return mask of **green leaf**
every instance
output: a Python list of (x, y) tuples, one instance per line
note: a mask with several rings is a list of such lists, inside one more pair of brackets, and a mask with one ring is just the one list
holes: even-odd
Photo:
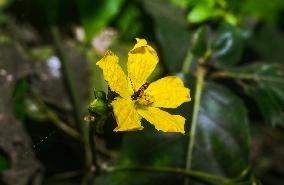
[(247, 110), (242, 101), (228, 89), (224, 87), (211, 82), (207, 82), (202, 93), (200, 107), (198, 114), (194, 148), (193, 149), (192, 169), (202, 171), (213, 174), (233, 178), (240, 176), (242, 172), (248, 168), (249, 164), (249, 155), (250, 139), (248, 121)]
[(215, 60), (215, 66), (219, 67), (230, 66), (234, 65), (240, 62), (240, 59), (242, 55), (243, 49), (243, 38), (241, 32), (241, 30), (236, 26), (231, 25), (228, 23), (222, 23), (218, 30), (214, 40), (212, 44), (212, 48), (213, 54), (212, 59)]
[(45, 113), (37, 102), (33, 99), (28, 96), (28, 92), (30, 87), (26, 79), (21, 79), (17, 81), (13, 94), (13, 104), (14, 114), (16, 115), (17, 119), (24, 121), (25, 117), (27, 116), (33, 120), (38, 121), (46, 121), (47, 119), (46, 115)]
[(42, 107), (33, 99), (26, 97), (23, 101), (23, 108), (25, 112), (26, 116), (28, 116), (31, 120), (40, 122), (41, 121), (47, 121), (48, 119), (46, 112), (44, 112)]
[(271, 1), (263, 0), (246, 0), (241, 3), (241, 13), (245, 15), (246, 16), (250, 16), (262, 19), (263, 20), (270, 22), (275, 23), (281, 18), (281, 11), (283, 10), (284, 6), (284, 1), (282, 0), (275, 0)]
[(192, 6), (189, 6), (191, 9), (188, 14), (187, 17), (188, 22), (191, 23), (201, 23), (208, 20), (221, 17), (225, 19), (227, 22), (236, 23), (236, 17), (233, 15), (227, 12), (226, 13), (227, 3), (225, 0), (201, 0), (199, 1), (190, 1)]
[(257, 30), (255, 32), (252, 36), (252, 37), (249, 41), (249, 46), (253, 48), (262, 60), (276, 63), (280, 63), (284, 64), (284, 54), (283, 50), (284, 46), (284, 39), (283, 32), (276, 27), (271, 25), (266, 24), (261, 27)]
[(230, 24), (233, 25), (237, 25), (238, 21), (239, 21), (237, 17), (231, 13), (225, 13), (224, 16), (224, 20)]
[[(138, 132), (126, 133), (121, 150), (120, 158), (118, 164), (120, 166), (149, 166), (158, 167), (160, 166), (183, 167), (185, 159), (184, 158), (185, 151), (187, 138), (180, 134), (172, 133), (159, 133), (155, 132), (153, 127), (146, 122), (144, 130)], [(182, 176), (178, 176), (175, 174), (172, 175), (163, 173), (155, 173), (135, 172), (130, 172), (114, 173), (98, 178), (97, 183), (98, 185), (102, 184), (115, 185), (123, 184), (128, 185), (141, 185), (145, 184), (150, 185), (175, 184), (180, 184), (183, 180)]]
[(200, 57), (204, 55), (208, 49), (209, 45), (209, 40), (210, 31), (209, 27), (203, 26), (205, 27), (200, 27), (195, 33), (193, 36), (193, 40), (191, 50), (192, 54), (196, 56)]
[(202, 5), (198, 6), (197, 6), (193, 8), (190, 12), (187, 17), (187, 20), (191, 23), (200, 23), (204, 21), (205, 21), (210, 18), (212, 14), (211, 14), (214, 9), (211, 7), (206, 7)]
[(155, 25), (156, 36), (160, 44), (162, 51), (159, 55), (161, 61), (164, 62), (167, 71), (172, 73), (181, 71), (184, 59), (186, 55), (188, 49), (190, 45), (191, 38), (191, 34), (188, 28), (187, 22), (185, 18), (185, 12), (183, 9), (176, 7), (171, 4), (161, 0), (150, 1), (144, 0), (144, 7), (149, 14), (153, 17)]
[(122, 15), (118, 18), (117, 25), (118, 28), (120, 32), (122, 38), (133, 41), (135, 38), (140, 37), (141, 30), (144, 28), (143, 23), (141, 19), (142, 15), (141, 11), (138, 6), (134, 4), (130, 4), (122, 11)]
[(100, 0), (96, 1), (92, 0), (78, 0), (76, 1), (79, 7), (80, 18), (82, 23), (85, 30), (86, 38), (86, 40), (91, 40), (95, 34), (99, 32), (103, 28), (107, 25), (107, 23), (119, 13), (120, 8), (125, 0)]
[(246, 80), (251, 80), (253, 83), (244, 84), (245, 86), (246, 93), (253, 98), (256, 102), (262, 114), (264, 119), (272, 126), (280, 125), (284, 126), (284, 111), (283, 113), (284, 107), (284, 67), (278, 64), (255, 63), (250, 65), (245, 66), (226, 72), (228, 75), (232, 75), (237, 78), (242, 78)]
[(190, 23), (201, 23), (210, 19), (211, 18), (222, 16), (224, 13), (225, 12), (221, 9), (218, 9), (213, 7), (201, 5), (197, 5), (199, 6), (195, 6), (189, 13), (187, 17), (187, 19), (189, 22)]
[(146, 165), (161, 166), (165, 165), (172, 166), (183, 166), (183, 152), (184, 152), (183, 148), (186, 143), (186, 139), (183, 135), (175, 133), (158, 133), (154, 130), (152, 126), (150, 127), (148, 122), (144, 124), (147, 126), (142, 132), (132, 133), (127, 134), (124, 139), (124, 142), (122, 147), (121, 152), (120, 164), (127, 164), (130, 160), (135, 165)]
[(16, 82), (13, 94), (13, 105), (14, 113), (17, 119), (22, 120), (24, 119), (25, 115), (25, 106), (23, 102), (26, 95), (27, 95), (29, 87), (29, 85), (26, 79), (21, 79)]
[(45, 113), (37, 102), (33, 99), (28, 96), (29, 86), (27, 79), (24, 78), (17, 81), (15, 87), (13, 94), (13, 105), (14, 113), (17, 119), (24, 121), (27, 116), (31, 119), (35, 121), (46, 121), (47, 117)]

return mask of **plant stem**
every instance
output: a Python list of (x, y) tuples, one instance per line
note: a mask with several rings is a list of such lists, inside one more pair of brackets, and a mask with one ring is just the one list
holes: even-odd
[(231, 179), (226, 178), (209, 174), (202, 172), (190, 170), (186, 170), (179, 168), (165, 167), (161, 167), (141, 166), (123, 167), (121, 166), (113, 166), (115, 167), (110, 167), (106, 168), (106, 171), (109, 172), (125, 172), (123, 171), (132, 172), (149, 172), (164, 173), (168, 173), (181, 174), (187, 177), (189, 177), (196, 178), (196, 179), (204, 181), (204, 180), (218, 182), (218, 183), (222, 183), (225, 185), (230, 185), (232, 181)]
[(221, 71), (213, 73), (208, 77), (213, 78), (232, 78), (248, 80), (263, 81), (267, 81), (274, 82), (283, 83), (283, 80), (280, 78), (264, 76), (261, 76), (257, 74), (253, 73), (252, 74), (246, 73), (242, 73), (227, 71)]
[(62, 68), (62, 72), (64, 80), (65, 85), (69, 94), (71, 101), (73, 105), (73, 112), (75, 116), (74, 116), (79, 129), (80, 129), (82, 134), (85, 138), (83, 139), (86, 139), (86, 132), (87, 132), (82, 121), (82, 116), (81, 103), (73, 77), (71, 73), (70, 66), (67, 61), (67, 58), (62, 48), (61, 43), (60, 35), (59, 31), (57, 27), (53, 26), (52, 28), (51, 26), (51, 32), (53, 37), (54, 43), (55, 52), (60, 60)]
[(78, 140), (81, 140), (81, 136), (80, 135), (76, 130), (69, 126), (68, 125), (68, 124), (63, 122), (49, 107), (45, 104), (41, 98), (35, 95), (33, 95), (33, 96), (35, 100), (40, 106), (46, 114), (47, 118), (56, 126), (70, 136)]
[(47, 116), (52, 122), (52, 123), (69, 135), (74, 138), (78, 140), (81, 140), (81, 137), (79, 133), (74, 129), (68, 126), (67, 125), (67, 124), (62, 121), (61, 120), (53, 111), (47, 110), (46, 111)]
[(245, 79), (250, 80), (257, 79), (257, 76), (254, 74), (248, 74), (238, 73), (226, 71), (219, 71), (217, 72), (216, 72), (210, 75), (210, 78), (234, 78)]
[[(191, 129), (191, 133), (189, 139), (189, 143), (187, 153), (186, 167), (186, 171), (188, 171), (191, 169), (191, 165), (193, 149), (195, 141), (196, 128), (197, 124), (197, 119), (199, 110), (200, 102), (201, 95), (204, 84), (204, 79), (206, 72), (206, 71), (200, 64), (197, 69), (197, 79), (195, 92), (194, 99), (194, 105), (192, 122)], [(185, 180), (184, 185), (188, 185), (189, 184), (189, 180), (188, 176)]]
[[(82, 139), (84, 144), (86, 165), (88, 171), (83, 179), (87, 179), (87, 181), (92, 181), (93, 179), (93, 175), (90, 176), (91, 170), (92, 172), (93, 162), (92, 155), (93, 157), (92, 151), (90, 145), (90, 134), (88, 126), (84, 123), (82, 118), (83, 118), (81, 107), (81, 102), (80, 97), (77, 91), (78, 88), (76, 86), (74, 82), (75, 82), (71, 73), (70, 66), (67, 61), (67, 58), (61, 46), (61, 42), (60, 35), (59, 31), (57, 27), (53, 26), (52, 28), (51, 26), (51, 32), (53, 37), (54, 43), (54, 47), (58, 57), (59, 57), (61, 63), (63, 76), (65, 80), (64, 81), (70, 97), (73, 107), (74, 116), (76, 120), (77, 126), (80, 130)], [(86, 180), (83, 180), (82, 184), (84, 184)], [(91, 146), (94, 147), (96, 146)], [(94, 150), (95, 152), (95, 147)]]
[(92, 123), (90, 123), (89, 128), (89, 133), (90, 147), (92, 154), (92, 163), (95, 168), (95, 172), (98, 173), (99, 173), (99, 170), (100, 172), (99, 166), (97, 162), (97, 153), (96, 149), (95, 134), (95, 126), (93, 126), (97, 123), (94, 122)]

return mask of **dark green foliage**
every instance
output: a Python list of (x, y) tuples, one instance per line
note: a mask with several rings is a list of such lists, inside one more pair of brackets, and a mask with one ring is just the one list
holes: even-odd
[(213, 60), (216, 60), (216, 66), (231, 66), (236, 64), (240, 62), (241, 57), (243, 49), (243, 39), (241, 31), (237, 26), (233, 26), (227, 23), (224, 23), (219, 26), (216, 34), (214, 39), (212, 43), (212, 47), (213, 57), (212, 55)]
[(229, 70), (228, 73), (232, 73), (234, 76), (242, 78), (251, 81), (247, 84), (243, 84), (243, 87), (246, 93), (255, 100), (262, 115), (266, 122), (272, 126), (280, 125), (284, 125), (284, 111), (283, 113), (284, 105), (284, 68), (279, 64), (257, 63), (252, 64), (240, 67), (233, 70)]
[(208, 27), (204, 26), (205, 27), (201, 27), (194, 33), (192, 43), (191, 51), (193, 55), (200, 57), (202, 57), (206, 52), (209, 48), (210, 42), (209, 37), (210, 39), (209, 33), (210, 35), (210, 31)]
[(97, 1), (91, 0), (86, 0), (82, 1), (80, 0), (76, 0), (76, 2), (79, 8), (80, 19), (83, 26), (85, 30), (86, 38), (87, 40), (91, 40), (94, 36), (97, 33), (103, 29), (110, 21), (116, 15), (117, 15), (124, 0), (95, 0)]
[[(154, 131), (152, 127), (146, 127), (143, 131), (135, 133), (128, 133), (125, 135), (121, 149), (121, 154), (117, 165), (124, 166), (146, 166), (161, 167), (166, 166), (179, 167), (183, 167), (185, 157), (186, 145), (186, 141), (187, 137), (183, 137), (182, 135), (178, 134), (170, 134), (158, 133)], [(112, 174), (108, 176), (104, 176), (98, 179), (98, 184), (102, 184), (117, 185), (122, 183), (127, 185), (150, 184), (175, 184), (183, 179), (179, 176), (167, 174), (153, 174), (145, 172), (118, 172)]]
[(284, 55), (283, 51), (284, 41), (283, 31), (282, 31), (278, 28), (270, 24), (267, 24), (263, 25), (259, 28), (255, 30), (255, 32), (251, 37), (251, 38), (248, 42), (248, 43), (255, 51), (258, 55), (259, 59), (269, 62), (278, 63), (284, 63)]
[[(283, 20), (284, 0), (248, 0), (235, 1), (217, 0), (38, 0), (0, 0), (0, 129), (4, 134), (2, 123), (3, 115), (17, 118), (21, 123), (16, 125), (30, 136), (23, 142), (34, 150), (20, 157), (32, 156), (32, 162), (38, 163), (34, 156), (39, 160), (45, 171), (39, 171), (40, 176), (44, 175), (43, 181), (36, 184), (53, 185), (93, 185), (183, 185), (187, 176), (191, 185), (256, 185), (260, 184), (273, 185), (284, 184), (283, 143), (284, 111), (284, 24)], [(110, 91), (96, 62), (101, 58), (107, 49), (114, 51), (119, 57), (122, 68), (126, 73), (128, 53), (135, 43), (135, 38), (145, 38), (157, 52), (159, 57), (159, 64), (148, 80), (152, 82), (158, 78), (170, 75), (179, 75), (190, 90), (191, 101), (175, 109), (165, 110), (173, 114), (178, 114), (186, 117), (185, 134), (157, 132), (151, 124), (142, 122), (144, 130), (135, 132), (119, 133), (113, 131), (116, 125), (110, 102), (118, 95)], [(17, 133), (0, 136), (0, 184), (13, 185), (26, 185), (8, 181), (11, 168), (11, 155), (4, 152), (2, 146)], [(31, 174), (30, 184), (35, 181), (38, 174)], [(192, 157), (191, 168), (187, 168), (188, 156)], [(193, 150), (191, 155), (188, 145), (193, 142)], [(11, 146), (22, 149), (17, 142)], [(23, 179), (15, 173), (15, 179)], [(52, 33), (50, 28), (57, 31)]]
[(183, 10), (168, 3), (164, 3), (164, 2), (160, 0), (156, 1), (150, 1), (144, 0), (143, 4), (146, 10), (153, 18), (155, 25), (155, 30), (156, 36), (162, 50), (162, 56), (161, 58), (164, 62), (166, 70), (171, 73), (175, 72), (179, 72), (182, 68), (183, 61), (187, 51), (190, 45), (191, 40), (190, 39), (191, 33), (188, 31), (186, 21), (184, 15), (185, 12)]
[(242, 101), (228, 89), (212, 82), (206, 83), (202, 94), (197, 124), (196, 142), (194, 146), (193, 155), (195, 159), (207, 159), (205, 160), (193, 160), (193, 169), (209, 172), (214, 174), (223, 175), (233, 178), (238, 177), (242, 172), (244, 170), (249, 167), (250, 139), (247, 110)]

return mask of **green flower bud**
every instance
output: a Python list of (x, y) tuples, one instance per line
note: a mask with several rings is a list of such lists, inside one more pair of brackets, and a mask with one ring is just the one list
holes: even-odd
[(100, 98), (97, 98), (93, 100), (89, 105), (88, 109), (90, 113), (90, 114), (97, 115), (101, 115), (105, 114), (108, 110), (108, 107), (107, 102)]

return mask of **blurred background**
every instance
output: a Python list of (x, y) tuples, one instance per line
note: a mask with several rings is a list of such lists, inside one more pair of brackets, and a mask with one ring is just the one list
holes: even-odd
[[(111, 166), (138, 166), (169, 167), (185, 169), (193, 111), (195, 101), (196, 71), (201, 67), (206, 69), (205, 83), (199, 104), (197, 123), (191, 169), (222, 177), (233, 179), (231, 184), (251, 184), (279, 185), (284, 184), (284, 21), (284, 0), (279, 0), (133, 0), (0, 0), (0, 185), (75, 185), (79, 184), (118, 185), (184, 184), (183, 173), (166, 173), (136, 169), (129, 169), (119, 172), (112, 170)], [(97, 114), (88, 117), (88, 105), (95, 97), (93, 92), (102, 91), (108, 94), (108, 87), (95, 63), (110, 49), (119, 56), (121, 64), (126, 71), (127, 53), (135, 44), (135, 38), (145, 38), (157, 51), (160, 61), (149, 81), (168, 75), (179, 75), (191, 90), (192, 101), (170, 112), (186, 117), (186, 135), (158, 132), (148, 123), (144, 125), (145, 129), (139, 132), (117, 133), (112, 131), (116, 124), (111, 112), (100, 116), (102, 121), (90, 126), (87, 122)], [(191, 184), (226, 184), (219, 181), (211, 181), (203, 177), (190, 179)]]

